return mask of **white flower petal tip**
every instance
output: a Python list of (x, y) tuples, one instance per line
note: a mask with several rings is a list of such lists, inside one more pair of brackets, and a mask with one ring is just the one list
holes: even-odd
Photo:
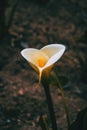
[(47, 69), (50, 70), (49, 67), (50, 69), (52, 65), (53, 67), (53, 64), (59, 60), (63, 54), (65, 50), (65, 46), (61, 44), (52, 44), (48, 45), (40, 49), (40, 50), (32, 48), (23, 49), (21, 52), (21, 54), (31, 65), (35, 70), (39, 72), (41, 78), (42, 71)]

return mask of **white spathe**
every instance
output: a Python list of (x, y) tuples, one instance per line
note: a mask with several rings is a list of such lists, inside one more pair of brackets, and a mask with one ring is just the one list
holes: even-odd
[(46, 70), (46, 67), (49, 71), (49, 67), (50, 69), (52, 65), (53, 67), (53, 64), (59, 60), (63, 54), (65, 50), (65, 46), (61, 44), (52, 44), (45, 46), (39, 50), (37, 49), (31, 48), (23, 49), (21, 52), (22, 56), (26, 59), (35, 70), (39, 72), (39, 79), (41, 79), (42, 72), (45, 70)]

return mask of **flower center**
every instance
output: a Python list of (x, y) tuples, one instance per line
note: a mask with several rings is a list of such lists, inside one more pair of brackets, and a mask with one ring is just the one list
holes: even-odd
[(35, 67), (36, 65), (36, 67), (38, 70), (43, 67), (45, 66), (49, 59), (49, 57), (43, 52), (39, 50), (34, 50), (36, 51), (31, 51), (28, 56), (28, 58), (31, 64), (32, 63)]
[(38, 63), (39, 67), (42, 67), (46, 64), (44, 60), (40, 58), (39, 60), (38, 58)]

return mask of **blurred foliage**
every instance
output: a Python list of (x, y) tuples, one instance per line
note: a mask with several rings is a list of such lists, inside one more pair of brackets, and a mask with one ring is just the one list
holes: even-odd
[[(82, 81), (87, 83), (87, 30), (86, 30), (83, 35), (78, 37), (76, 40), (77, 43), (82, 43), (83, 46), (80, 47), (80, 49), (84, 54), (84, 59), (80, 56), (78, 54), (78, 59), (80, 64), (81, 70), (81, 77)], [(79, 53), (78, 50), (77, 53)]]
[[(3, 40), (5, 36), (9, 34), (9, 28), (11, 27), (15, 12), (17, 7), (20, 1), (21, 2), (20, 0), (14, 0), (16, 1), (8, 0), (0, 0), (0, 40)], [(36, 2), (36, 3), (41, 5), (45, 5), (52, 1), (53, 0), (32, 0), (32, 2)], [(9, 16), (9, 18), (7, 18), (6, 13), (9, 6), (10, 6), (11, 10)], [(30, 0), (29, 2), (31, 2)]]
[(8, 33), (8, 31), (11, 26), (14, 15), (16, 9), (19, 2), (19, 0), (17, 0), (13, 3), (15, 4), (13, 5), (10, 13), (8, 22), (7, 23), (6, 14), (7, 8), (8, 8), (10, 4), (10, 0), (1, 0), (0, 3), (0, 40), (3, 40), (4, 38)]
[(76, 119), (71, 125), (69, 129), (70, 130), (87, 130), (87, 106), (85, 109), (81, 110), (78, 114)]
[(50, 1), (52, 0), (32, 0), (39, 4), (46, 4)]

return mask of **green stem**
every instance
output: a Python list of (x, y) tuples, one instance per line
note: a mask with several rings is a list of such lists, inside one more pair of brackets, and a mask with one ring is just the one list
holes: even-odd
[(70, 124), (70, 118), (68, 109), (65, 97), (64, 91), (60, 82), (58, 78), (54, 72), (53, 75), (57, 82), (61, 91), (62, 98), (64, 106), (65, 111), (66, 113), (66, 115), (68, 127), (69, 130)]
[(42, 84), (43, 84), (44, 89), (46, 96), (48, 106), (49, 112), (50, 117), (52, 126), (52, 130), (57, 130), (57, 126), (54, 112), (52, 99), (50, 93), (49, 87), (49, 83), (44, 81)]

